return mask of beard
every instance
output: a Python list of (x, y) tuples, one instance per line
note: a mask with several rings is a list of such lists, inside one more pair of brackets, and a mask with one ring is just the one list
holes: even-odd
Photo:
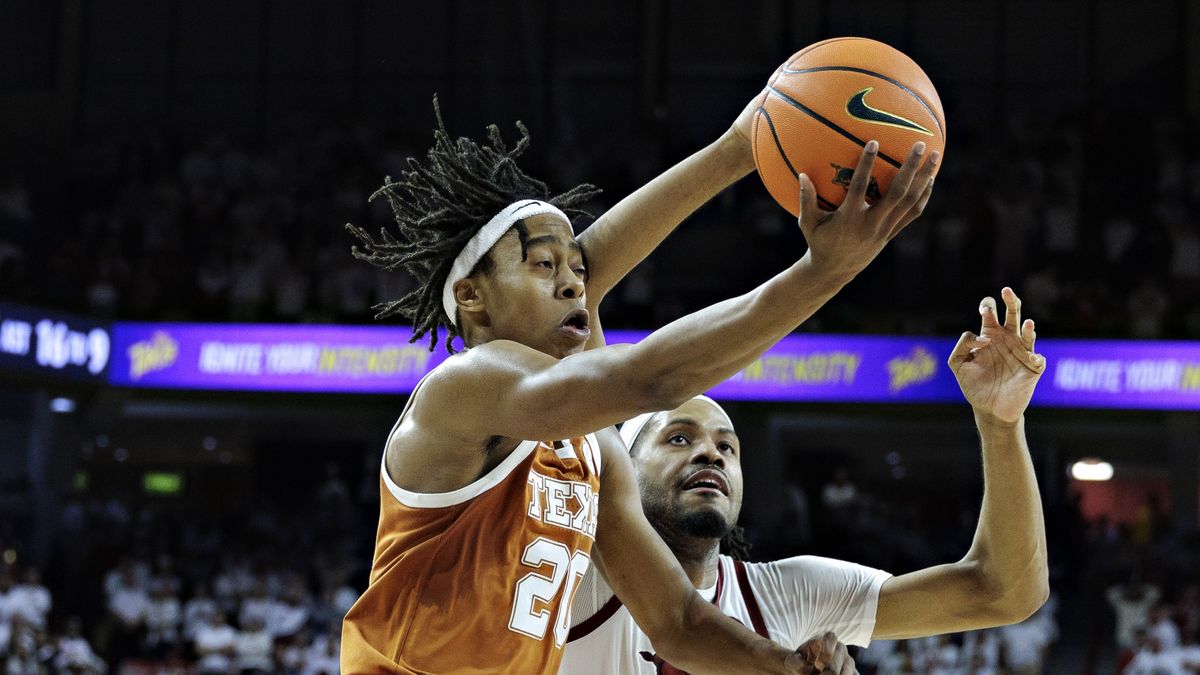
[(731, 525), (724, 515), (710, 509), (700, 509), (681, 514), (678, 520), (678, 528), (684, 533), (694, 537), (719, 539), (724, 537), (731, 531)]
[(676, 536), (706, 539), (721, 539), (731, 531), (736, 521), (736, 517), (732, 519), (715, 505), (700, 505), (689, 508), (670, 490), (660, 486), (650, 486), (643, 484), (640, 495), (644, 514), (657, 532), (669, 543)]

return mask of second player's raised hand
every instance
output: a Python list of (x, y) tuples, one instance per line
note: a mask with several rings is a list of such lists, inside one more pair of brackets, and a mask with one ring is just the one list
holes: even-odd
[(787, 665), (790, 672), (800, 675), (858, 675), (854, 660), (850, 657), (844, 644), (839, 641), (833, 632), (826, 632), (822, 636), (809, 640), (798, 648), (788, 658)]
[(1021, 301), (1011, 288), (1006, 287), (1001, 291), (1006, 307), (1006, 316), (1003, 325), (998, 319), (995, 299), (988, 297), (981, 302), (982, 327), (979, 335), (969, 332), (963, 333), (947, 361), (967, 400), (977, 413), (987, 415), (1002, 423), (1011, 424), (1019, 420), (1029, 403), (1038, 380), (1046, 367), (1045, 357), (1034, 352), (1036, 337), (1034, 321), (1021, 319)]
[(888, 188), (888, 193), (871, 206), (865, 202), (873, 165), (878, 153), (878, 143), (870, 140), (864, 148), (842, 204), (833, 212), (822, 211), (818, 205), (817, 191), (807, 175), (801, 174), (799, 178), (800, 197), (799, 226), (809, 246), (808, 256), (813, 264), (847, 281), (851, 279), (874, 259), (886, 244), (921, 214), (932, 193), (935, 172), (941, 155), (935, 150), (925, 159), (926, 145), (921, 142), (916, 143)]

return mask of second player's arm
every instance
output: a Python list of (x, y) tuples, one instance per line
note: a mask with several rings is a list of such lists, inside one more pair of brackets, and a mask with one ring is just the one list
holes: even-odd
[(1004, 289), (1008, 315), (1005, 327), (998, 323), (992, 298), (983, 302), (984, 327), (980, 339), (969, 333), (963, 336), (951, 357), (951, 365), (973, 408), (981, 442), (984, 474), (984, 495), (976, 533), (970, 550), (960, 562), (932, 567), (888, 580), (881, 589), (873, 638), (898, 639), (978, 629), (1022, 621), (1038, 609), (1048, 596), (1047, 548), (1042, 507), (1035, 474), (1025, 436), (1023, 412), (1040, 374), (1044, 372), (1045, 360), (1034, 352), (1033, 322), (1021, 325), (1019, 300), (1010, 289)]

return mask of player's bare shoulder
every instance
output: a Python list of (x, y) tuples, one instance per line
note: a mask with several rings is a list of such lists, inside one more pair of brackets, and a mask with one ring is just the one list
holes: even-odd
[(441, 492), (456, 489), (473, 481), (483, 468), (517, 443), (498, 438), (494, 420), (496, 398), (502, 395), (531, 359), (538, 360), (539, 352), (511, 341), (498, 340), (487, 343), (450, 357), (425, 377), (388, 441), (386, 465), (390, 476), (400, 487), (416, 492)]

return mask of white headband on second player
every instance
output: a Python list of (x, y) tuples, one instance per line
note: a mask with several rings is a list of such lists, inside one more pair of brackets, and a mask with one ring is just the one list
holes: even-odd
[[(635, 442), (643, 429), (650, 420), (657, 414), (662, 411), (640, 414), (639, 415), (625, 422), (621, 427), (619, 432), (626, 445), (627, 450), (631, 451)], [(726, 411), (714, 400), (704, 395), (698, 395), (691, 400), (704, 400), (716, 408), (728, 418)]]
[(520, 220), (542, 214), (555, 214), (564, 220), (570, 228), (572, 222), (563, 211), (553, 205), (543, 201), (531, 199), (517, 201), (506, 207), (490, 219), (468, 242), (455, 259), (443, 288), (443, 307), (451, 323), (457, 327), (457, 306), (452, 288), (456, 282), (469, 276), (474, 267), (513, 225)]

